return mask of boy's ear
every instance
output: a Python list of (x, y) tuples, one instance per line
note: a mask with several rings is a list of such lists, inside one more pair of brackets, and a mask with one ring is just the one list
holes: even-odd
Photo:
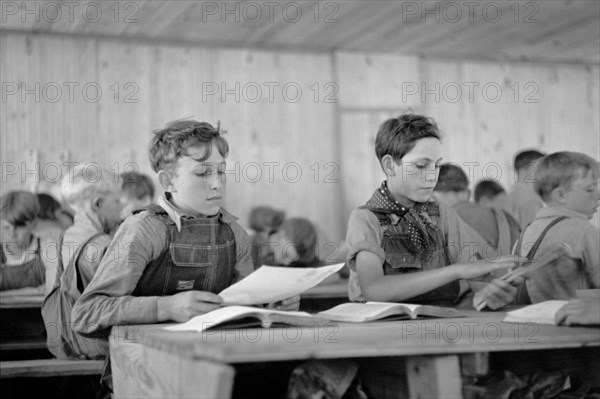
[(164, 190), (164, 191), (169, 192), (175, 192), (176, 190), (173, 184), (171, 174), (166, 171), (162, 170), (158, 172), (158, 177), (159, 183)]
[(394, 176), (396, 174), (395, 170), (397, 165), (392, 156), (388, 154), (387, 154), (382, 157), (381, 161), (382, 167), (386, 175), (390, 176)]
[(566, 191), (564, 187), (560, 186), (553, 190), (551, 194), (551, 198), (553, 201), (561, 204), (565, 202), (567, 192)]

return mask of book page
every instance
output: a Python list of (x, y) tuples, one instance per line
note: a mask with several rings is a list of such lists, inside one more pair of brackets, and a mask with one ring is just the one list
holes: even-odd
[[(384, 318), (393, 315), (409, 314), (409, 309), (406, 309), (402, 304), (379, 302), (368, 302), (366, 303), (346, 303), (338, 305), (331, 309), (317, 313), (317, 316), (336, 321), (357, 322), (362, 322), (376, 320)], [(414, 307), (419, 305), (410, 305)]]
[(248, 317), (254, 317), (258, 320), (264, 321), (268, 321), (269, 317), (278, 316), (282, 319), (288, 319), (293, 320), (293, 318), (306, 319), (312, 319), (313, 316), (305, 312), (282, 311), (242, 306), (226, 306), (204, 314), (194, 317), (187, 322), (163, 328), (166, 330), (173, 331), (194, 331), (201, 332), (225, 322)]
[(339, 271), (344, 265), (343, 263), (313, 268), (296, 268), (269, 266), (262, 266), (245, 278), (222, 291), (219, 294), (227, 305), (252, 305), (272, 303), (298, 295), (315, 286), (327, 277)]
[(568, 303), (568, 301), (562, 300), (551, 300), (523, 307), (523, 308), (508, 312), (507, 315), (503, 321), (507, 322), (530, 323), (550, 324), (554, 324), (555, 313), (562, 307)]

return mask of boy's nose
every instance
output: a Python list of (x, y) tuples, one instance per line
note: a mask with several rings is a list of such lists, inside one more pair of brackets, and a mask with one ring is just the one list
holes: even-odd
[(211, 176), (210, 184), (210, 188), (214, 190), (220, 189), (223, 185), (224, 184), (222, 175), (217, 174), (215, 174)]

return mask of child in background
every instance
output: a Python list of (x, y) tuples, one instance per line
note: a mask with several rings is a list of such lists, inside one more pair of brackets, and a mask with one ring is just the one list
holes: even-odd
[(478, 233), (483, 239), (480, 243), (480, 253), (490, 260), (503, 255), (510, 255), (513, 247), (520, 234), (519, 224), (506, 212), (498, 208), (486, 207), (469, 201), (470, 195), (469, 180), (466, 174), (457, 164), (443, 164), (440, 168), (439, 177), (432, 196), (439, 202), (443, 202), (454, 209), (464, 221)]
[(122, 195), (121, 199), (123, 206), (121, 214), (122, 219), (132, 215), (134, 211), (142, 209), (152, 203), (154, 198), (154, 186), (150, 177), (144, 174), (136, 172), (125, 172), (121, 174), (122, 186)]
[(249, 226), (254, 232), (252, 239), (252, 255), (254, 267), (258, 268), (263, 265), (275, 265), (273, 249), (271, 245), (271, 237), (279, 228), (285, 217), (285, 212), (273, 208), (269, 206), (259, 206), (252, 208), (249, 219)]
[(482, 206), (496, 207), (503, 208), (507, 195), (503, 187), (498, 182), (488, 179), (483, 179), (476, 184), (474, 190), (474, 202)]
[[(289, 218), (282, 223), (277, 233), (272, 236), (274, 259), (276, 264), (281, 266), (296, 267), (318, 267), (326, 264), (318, 257), (318, 250), (317, 233), (315, 227), (308, 219), (302, 218)], [(323, 280), (321, 284), (325, 285), (334, 283), (340, 280), (340, 274), (336, 273)]]
[(44, 287), (46, 268), (43, 260), (42, 251), (45, 246), (45, 241), (33, 234), (40, 209), (39, 201), (35, 194), (24, 191), (14, 191), (3, 195), (0, 199), (1, 246), (0, 251), (1, 262), (0, 267), (0, 291), (13, 290), (32, 287), (39, 288), (40, 293), (44, 293)]
[(431, 119), (424, 116), (407, 114), (385, 121), (381, 126), (376, 138), (375, 151), (381, 166), (387, 178), (364, 206), (352, 212), (348, 225), (347, 240), (349, 247), (348, 264), (351, 271), (349, 285), (350, 299), (356, 301), (390, 301), (452, 305), (468, 292), (468, 284), (462, 280), (480, 277), (498, 269), (515, 265), (512, 259), (494, 263), (484, 261), (471, 263), (476, 258), (469, 243), (476, 243), (479, 237), (475, 231), (462, 221), (456, 212), (445, 204), (437, 204), (429, 200), (438, 178), (438, 169), (442, 159), (441, 137), (436, 124)]
[(60, 203), (51, 195), (44, 193), (38, 193), (37, 195), (40, 206), (40, 211), (34, 233), (38, 236), (49, 236), (58, 238), (63, 231), (73, 224), (73, 217), (67, 212), (63, 210)]
[(575, 296), (576, 290), (600, 288), (600, 229), (589, 222), (598, 207), (600, 196), (598, 186), (599, 166), (597, 161), (584, 154), (573, 152), (557, 152), (541, 158), (535, 177), (535, 190), (547, 205), (538, 212), (534, 220), (522, 234), (516, 249), (517, 253), (532, 259), (540, 259), (561, 243), (565, 243), (571, 247), (572, 260), (562, 257), (529, 276), (524, 285), (521, 280), (513, 284), (497, 279), (480, 292), (476, 301), (484, 300), (489, 308), (498, 309), (514, 300), (518, 304), (535, 303), (553, 299), (569, 299)]
[(516, 182), (511, 189), (505, 200), (503, 205), (505, 210), (509, 212), (518, 222), (522, 231), (534, 218), (537, 213), (543, 206), (542, 198), (534, 191), (534, 177), (537, 166), (537, 161), (545, 155), (537, 150), (520, 151), (515, 157), (514, 162), (514, 167), (516, 174)]
[(62, 241), (54, 288), (46, 298), (42, 306), (42, 313), (48, 333), (48, 348), (52, 354), (58, 358), (86, 358), (90, 359), (104, 357), (108, 350), (107, 343), (101, 340), (86, 338), (75, 333), (71, 327), (71, 311), (76, 301), (92, 279), (105, 252), (112, 239), (109, 234), (120, 221), (121, 203), (121, 187), (113, 173), (105, 169), (87, 168), (85, 164), (74, 168), (72, 176), (66, 176), (61, 183), (62, 196), (75, 211), (75, 223), (65, 231)]

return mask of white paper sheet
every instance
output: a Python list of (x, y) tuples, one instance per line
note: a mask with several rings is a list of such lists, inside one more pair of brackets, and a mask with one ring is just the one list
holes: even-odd
[(226, 305), (252, 305), (273, 303), (288, 298), (298, 295), (315, 286), (329, 276), (340, 270), (345, 265), (343, 263), (313, 268), (296, 268), (269, 266), (262, 266), (254, 272), (242, 280), (237, 283), (232, 285), (219, 293)]

